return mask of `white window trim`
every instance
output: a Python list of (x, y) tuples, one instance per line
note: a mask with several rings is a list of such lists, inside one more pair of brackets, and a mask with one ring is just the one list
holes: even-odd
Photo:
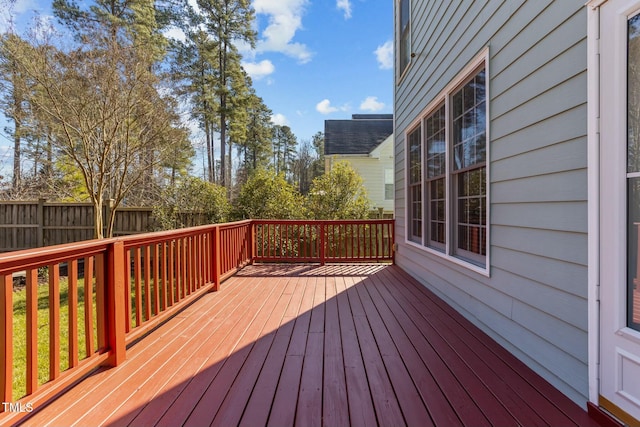
[[(431, 254), (484, 276), (490, 277), (491, 265), (491, 202), (490, 167), (491, 163), (490, 106), (490, 87), (489, 46), (487, 46), (422, 110), (414, 121), (407, 127), (404, 135), (405, 163), (405, 222), (405, 244), (424, 252)], [(486, 119), (486, 219), (486, 253), (484, 266), (480, 266), (455, 255), (452, 246), (452, 236), (453, 212), (451, 207), (453, 191), (451, 187), (451, 164), (450, 160), (451, 150), (450, 145), (449, 98), (465, 81), (471, 77), (473, 72), (484, 64), (485, 71), (486, 91), (485, 111)], [(446, 210), (446, 247), (445, 252), (429, 247), (425, 245), (426, 233), (426, 211), (424, 207), (426, 191), (424, 183), (424, 163), (421, 168), (422, 202), (422, 244), (410, 240), (411, 220), (409, 186), (408, 149), (408, 135), (420, 125), (421, 131), (421, 141), (424, 142), (424, 119), (438, 106), (445, 102), (445, 114), (447, 118), (446, 147), (446, 192), (447, 197)]]

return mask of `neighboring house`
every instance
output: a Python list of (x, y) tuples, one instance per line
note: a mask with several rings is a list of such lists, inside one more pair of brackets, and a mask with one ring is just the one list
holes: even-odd
[(605, 408), (631, 425), (640, 421), (640, 293), (637, 289), (640, 200), (640, 0), (537, 0), (492, 0), (453, 2), (446, 0), (395, 0), (395, 158), (397, 263), (576, 402)]
[(351, 120), (325, 120), (325, 171), (330, 172), (333, 162), (347, 160), (363, 179), (369, 198), (372, 202), (374, 210), (382, 209), (385, 214), (392, 215), (394, 210), (393, 153), (393, 114), (353, 114)]

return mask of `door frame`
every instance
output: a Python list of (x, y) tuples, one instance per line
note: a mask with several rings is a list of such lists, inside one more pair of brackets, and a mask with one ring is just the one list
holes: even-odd
[[(602, 312), (600, 301), (600, 286), (602, 263), (612, 261), (601, 258), (601, 220), (610, 214), (601, 210), (601, 184), (610, 182), (601, 176), (602, 161), (600, 147), (601, 76), (600, 69), (600, 8), (609, 0), (592, 0), (587, 3), (587, 54), (588, 96), (587, 100), (588, 128), (588, 255), (588, 361), (589, 401), (597, 407), (603, 407), (625, 423), (638, 423), (633, 417), (600, 394), (601, 347), (604, 336), (601, 330)], [(613, 211), (617, 215), (626, 215), (626, 209), (624, 213)], [(614, 67), (613, 72), (621, 71)], [(640, 0), (636, 1), (640, 7)]]

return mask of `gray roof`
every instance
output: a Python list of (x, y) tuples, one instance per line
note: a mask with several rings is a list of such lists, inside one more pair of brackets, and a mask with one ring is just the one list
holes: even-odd
[(351, 120), (325, 120), (325, 155), (340, 154), (368, 154), (393, 133), (393, 114), (354, 114)]

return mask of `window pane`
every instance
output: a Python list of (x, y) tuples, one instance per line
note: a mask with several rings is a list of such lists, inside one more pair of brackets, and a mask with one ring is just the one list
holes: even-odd
[(419, 127), (415, 130), (408, 136), (409, 154), (410, 183), (419, 183), (421, 179), (421, 152), (420, 131)]
[(457, 227), (457, 248), (464, 251), (483, 256), (486, 255), (486, 168), (483, 167), (460, 173), (455, 175), (457, 195), (456, 211)]
[(408, 147), (409, 155), (408, 159), (409, 165), (409, 215), (410, 239), (421, 243), (422, 231), (422, 191), (421, 140), (421, 128), (418, 127), (408, 135)]
[(433, 247), (443, 250), (446, 239), (445, 228), (446, 230), (446, 205), (445, 178), (442, 177), (438, 179), (430, 181), (428, 185), (428, 215), (429, 233), (427, 245)]
[(454, 149), (454, 169), (456, 170), (468, 168), (486, 162), (486, 108), (485, 71), (482, 70), (452, 96), (453, 123), (452, 134), (452, 141)]
[(420, 183), (411, 186), (410, 195), (410, 204), (411, 232), (411, 236), (412, 240), (419, 242), (421, 241), (422, 233), (422, 191)]
[(425, 119), (425, 140), (426, 150), (425, 154), (427, 167), (427, 178), (435, 178), (445, 173), (445, 152), (446, 148), (445, 131), (445, 125), (444, 104), (430, 116)]

